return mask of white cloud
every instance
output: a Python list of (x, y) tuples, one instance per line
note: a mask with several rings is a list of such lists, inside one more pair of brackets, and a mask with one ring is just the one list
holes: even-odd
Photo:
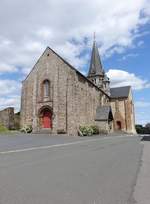
[(146, 102), (148, 101), (136, 101), (135, 103), (135, 107), (138, 108), (149, 108), (150, 106), (150, 101)]
[(140, 124), (144, 125), (148, 123), (150, 123), (150, 119), (149, 115), (150, 117), (150, 112), (149, 108), (150, 106), (148, 106), (144, 104), (144, 106), (141, 102), (137, 104), (137, 107), (135, 102), (135, 106), (136, 118), (136, 124)]
[(149, 17), (150, 19), (150, 4), (149, 0), (148, 0), (146, 1), (145, 2), (144, 13), (147, 17), (148, 18)]
[(0, 63), (0, 74), (1, 74), (5, 72), (16, 72), (17, 70), (17, 68), (13, 65), (2, 63)]
[(85, 63), (87, 61), (86, 56), (82, 57), (83, 58), (79, 57), (80, 53), (80, 51), (84, 48), (84, 44), (83, 43), (81, 44), (75, 44), (68, 42), (66, 42), (66, 43), (60, 46), (59, 44), (57, 47), (55, 46), (56, 51), (65, 59), (72, 64), (77, 68), (81, 67), (80, 68), (80, 71), (82, 71), (81, 69)]
[[(10, 2), (9, 0), (1, 0), (0, 15), (1, 34), (0, 39), (0, 49), (1, 63), (11, 66), (11, 71), (15, 70), (15, 67), (21, 67), (20, 71), (27, 69), (32, 68), (34, 62), (44, 49), (48, 45), (56, 50), (60, 50), (59, 53), (64, 56), (74, 65), (80, 68), (86, 63), (86, 57), (79, 58), (79, 54), (81, 54), (84, 49), (91, 47), (91, 41), (93, 37), (93, 32), (96, 31), (97, 40), (100, 47), (101, 54), (109, 57), (111, 55), (116, 52), (121, 53), (125, 51), (127, 47), (132, 47), (134, 43), (134, 39), (140, 36), (139, 28), (142, 24), (146, 24), (148, 21), (150, 16), (149, 7), (149, 0), (136, 0), (136, 2), (129, 0), (124, 1), (116, 0), (93, 0), (95, 1), (87, 0), (60, 0), (62, 1), (54, 0), (45, 0), (41, 1), (32, 0), (28, 1), (22, 0), (14, 0)], [(88, 39), (88, 44), (83, 44), (81, 43), (85, 37)], [(75, 40), (76, 44), (71, 40)]]
[[(18, 82), (14, 80), (0, 80), (0, 97), (4, 96), (6, 97), (10, 95), (13, 95), (20, 94), (20, 91), (21, 83)], [(1, 101), (1, 97), (0, 99)]]
[(150, 122), (150, 119), (149, 114), (150, 114), (149, 110), (144, 111), (140, 111), (136, 110), (136, 124), (140, 124), (145, 125)]
[(110, 69), (107, 73), (107, 75), (110, 79), (111, 83), (111, 87), (112, 87), (128, 86), (128, 85), (132, 86), (133, 89), (138, 90), (146, 88), (150, 88), (150, 83), (146, 80), (144, 80), (137, 76), (133, 73), (130, 73), (126, 71), (114, 69)]
[(0, 110), (1, 110), (7, 107), (14, 107), (15, 109), (15, 111), (19, 111), (20, 107), (20, 95), (21, 95), (20, 91), (21, 87), (21, 83), (14, 80), (0, 80)]
[(51, 28), (43, 27), (37, 31), (37, 35), (40, 39), (41, 38), (45, 40), (49, 39), (50, 40), (53, 36), (52, 31), (49, 29)]
[(129, 58), (135, 58), (139, 56), (137, 53), (132, 53), (124, 55), (121, 59), (118, 60), (120, 61), (124, 61), (128, 59)]
[(12, 95), (11, 97), (5, 98), (1, 98), (0, 101), (0, 110), (2, 110), (6, 108), (7, 107), (14, 107), (15, 108), (15, 112), (19, 111), (20, 109), (20, 96)]

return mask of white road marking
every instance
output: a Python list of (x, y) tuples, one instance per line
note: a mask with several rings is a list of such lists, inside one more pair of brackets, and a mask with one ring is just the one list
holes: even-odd
[(18, 153), (30, 151), (37, 150), (42, 150), (54, 148), (67, 146), (71, 145), (80, 144), (88, 142), (90, 142), (102, 140), (120, 138), (132, 137), (136, 137), (138, 136), (126, 135), (124, 136), (113, 136), (96, 139), (92, 139), (81, 141), (72, 142), (68, 143), (58, 144), (46, 146), (40, 146), (28, 148), (20, 149), (12, 150), (4, 151), (0, 152), (0, 154), (5, 154)]

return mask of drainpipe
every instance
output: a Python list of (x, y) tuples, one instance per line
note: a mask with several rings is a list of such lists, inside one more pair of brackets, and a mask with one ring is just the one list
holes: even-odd
[(69, 79), (67, 77), (66, 88), (66, 134), (68, 131), (68, 83)]

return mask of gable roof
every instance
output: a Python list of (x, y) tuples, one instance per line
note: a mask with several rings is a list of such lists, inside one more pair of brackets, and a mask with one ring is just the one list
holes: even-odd
[(24, 81), (27, 79), (31, 72), (35, 69), (36, 65), (39, 61), (42, 56), (43, 56), (47, 49), (49, 49), (51, 51), (59, 58), (72, 69), (79, 75), (85, 79), (83, 80), (85, 80), (89, 83), (91, 84), (99, 90), (105, 95), (109, 98), (111, 97), (100, 88), (96, 86), (93, 82), (86, 77), (80, 72), (69, 63), (57, 53), (52, 49), (49, 47), (47, 47), (36, 63), (25, 79), (25, 80), (22, 81)]
[(98, 108), (97, 106), (96, 112), (96, 116), (95, 120), (98, 121), (104, 121), (113, 120), (113, 116), (111, 106), (99, 106)]
[(99, 75), (104, 75), (104, 71), (103, 70), (101, 61), (97, 45), (96, 46), (96, 41), (94, 40), (92, 51), (90, 66), (88, 76)]
[(130, 93), (131, 86), (123, 86), (125, 87), (121, 87), (111, 88), (110, 91), (110, 97), (113, 98), (127, 98), (129, 95), (129, 91)]

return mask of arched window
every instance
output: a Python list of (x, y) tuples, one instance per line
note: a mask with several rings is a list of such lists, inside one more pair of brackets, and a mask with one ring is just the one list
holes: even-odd
[(43, 93), (44, 97), (49, 97), (50, 95), (50, 84), (49, 80), (44, 80), (43, 85)]

